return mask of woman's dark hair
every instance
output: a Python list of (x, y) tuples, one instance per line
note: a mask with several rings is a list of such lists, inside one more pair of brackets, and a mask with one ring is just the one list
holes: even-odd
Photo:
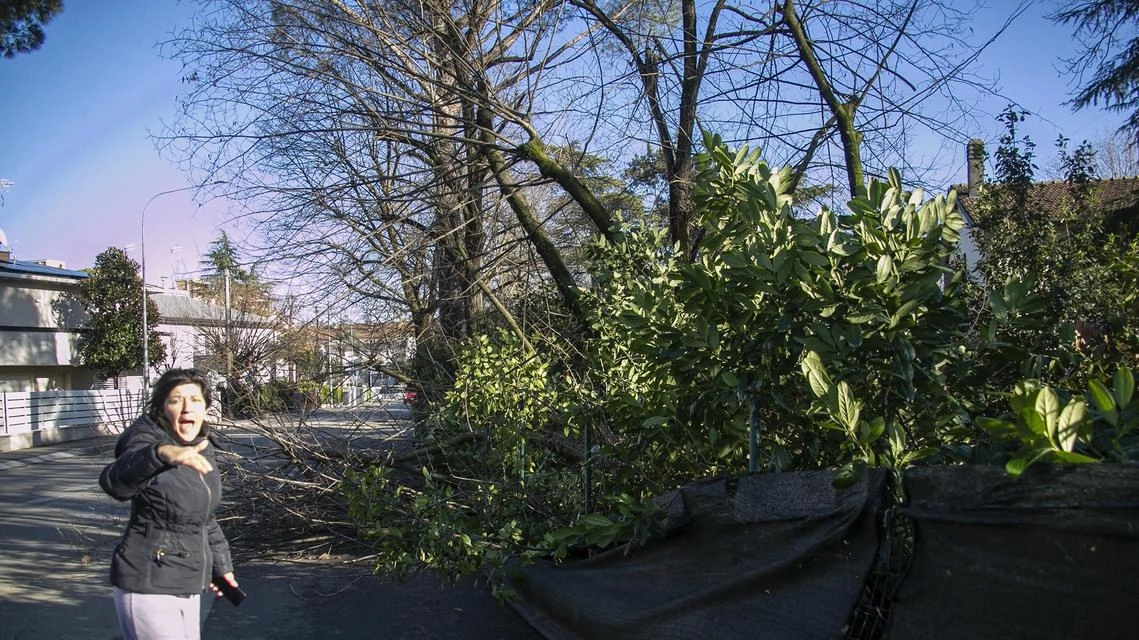
[(210, 384), (205, 374), (197, 369), (169, 369), (161, 375), (155, 383), (150, 396), (144, 408), (144, 414), (157, 422), (162, 413), (166, 401), (169, 395), (174, 388), (184, 384), (196, 384), (200, 387), (207, 407), (212, 406), (212, 392)]

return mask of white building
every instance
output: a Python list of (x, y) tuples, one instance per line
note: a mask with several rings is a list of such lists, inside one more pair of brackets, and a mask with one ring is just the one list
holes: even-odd
[[(293, 378), (292, 368), (278, 362), (274, 354), (280, 336), (276, 321), (271, 318), (225, 308), (194, 297), (181, 290), (151, 289), (150, 298), (156, 303), (160, 319), (156, 329), (165, 346), (166, 358), (159, 369), (192, 367), (215, 372), (223, 377), (229, 370), (235, 375), (264, 381), (275, 378)], [(161, 371), (151, 371), (151, 377), (156, 377)], [(232, 354), (233, 362), (227, 354)]]
[(0, 244), (0, 391), (41, 391), (91, 388), (95, 381), (93, 373), (81, 364), (76, 347), (79, 331), (88, 316), (76, 296), (78, 283), (88, 276), (83, 272), (66, 269), (64, 263), (48, 260), (16, 261), (8, 248)]
[[(62, 262), (49, 260), (16, 261), (6, 246), (0, 244), (0, 391), (42, 391), (90, 389), (107, 385), (82, 363), (77, 348), (77, 340), (88, 316), (78, 298), (78, 284), (89, 274), (66, 268)], [(189, 297), (187, 293), (148, 286), (148, 293), (157, 305), (160, 317), (156, 330), (166, 346), (167, 359), (150, 373), (153, 380), (165, 369), (176, 367), (197, 367), (224, 373), (227, 363), (225, 344), (234, 345), (235, 371), (248, 371), (251, 356), (265, 354), (277, 340), (277, 332), (270, 318), (242, 313)], [(256, 377), (261, 378), (289, 376), (293, 373), (278, 363), (257, 367)], [(118, 386), (133, 389), (141, 388), (141, 371), (121, 377)]]

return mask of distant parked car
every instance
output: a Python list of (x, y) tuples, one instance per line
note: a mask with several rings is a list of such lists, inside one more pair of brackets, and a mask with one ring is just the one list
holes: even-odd
[(417, 402), (418, 398), (417, 392), (413, 391), (406, 391), (403, 396), (403, 403), (412, 406)]

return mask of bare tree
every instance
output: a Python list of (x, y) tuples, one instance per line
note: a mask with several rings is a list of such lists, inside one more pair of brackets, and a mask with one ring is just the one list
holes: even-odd
[[(723, 0), (467, 0), (463, 2), (283, 0), (212, 0), (198, 27), (170, 42), (170, 52), (187, 64), (186, 116), (167, 137), (178, 153), (212, 180), (224, 180), (249, 207), (246, 218), (262, 241), (256, 256), (267, 277), (278, 276), (324, 326), (389, 325), (398, 333), (408, 321), (420, 357), (448, 358), (458, 339), (478, 331), (485, 316), (517, 333), (522, 351), (533, 351), (524, 297), (554, 290), (559, 309), (583, 327), (589, 323), (578, 293), (588, 283), (572, 255), (586, 234), (621, 241), (621, 210), (633, 188), (599, 179), (599, 167), (620, 167), (639, 157), (646, 172), (659, 160), (667, 192), (662, 206), (641, 206), (664, 217), (647, 223), (669, 228), (669, 242), (659, 250), (693, 256), (700, 247), (692, 186), (701, 134), (762, 147), (773, 165), (791, 164), (796, 185), (858, 194), (864, 179), (894, 165), (912, 172), (906, 161), (914, 130), (923, 128), (962, 144), (971, 137), (966, 92), (985, 88), (967, 71), (979, 48), (960, 39), (968, 16), (954, 0), (782, 1), (760, 7)], [(281, 482), (331, 492), (344, 469), (308, 429), (264, 428), (284, 454), (271, 456)], [(393, 468), (414, 460), (415, 466), (479, 435), (467, 432), (388, 461)], [(381, 349), (359, 331), (359, 350), (370, 367), (383, 368)], [(394, 361), (389, 373), (413, 385), (424, 381), (406, 380)], [(445, 475), (449, 487), (465, 484), (457, 475)]]
[[(384, 303), (393, 319), (411, 318), (417, 336), (463, 337), (485, 309), (525, 336), (497, 287), (522, 264), (535, 273), (531, 281), (552, 284), (571, 313), (584, 319), (576, 295), (581, 282), (565, 261), (566, 247), (551, 235), (551, 184), (597, 234), (615, 239), (617, 219), (581, 171), (585, 157), (600, 157), (616, 166), (632, 159), (633, 150), (659, 150), (668, 187), (667, 214), (672, 243), (688, 254), (697, 244), (690, 183), (700, 129), (763, 147), (774, 161), (793, 165), (796, 184), (846, 184), (846, 192), (857, 194), (866, 177), (906, 163), (913, 128), (924, 128), (951, 137), (970, 120), (963, 94), (985, 88), (967, 70), (980, 49), (959, 39), (969, 13), (943, 0), (896, 0), (868, 4), (784, 0), (764, 12), (726, 2), (624, 0), (602, 4), (590, 0), (519, 2), (480, 0), (465, 3), (268, 1), (258, 3), (216, 0), (199, 28), (171, 42), (171, 52), (190, 66), (187, 116), (169, 137), (194, 164), (240, 188), (263, 242), (260, 257), (338, 306), (351, 307), (366, 299)], [(535, 262), (510, 260), (523, 244)]]
[[(358, 298), (385, 300), (396, 307), (392, 313), (409, 314), (421, 335), (435, 322), (443, 335), (463, 336), (490, 290), (485, 285), (494, 275), (479, 273), (487, 257), (486, 227), (501, 228), (502, 201), (489, 174), (507, 176), (499, 158), (478, 148), (491, 132), (481, 131), (474, 113), (473, 87), (484, 80), (473, 79), (462, 31), (488, 31), (475, 5), (462, 26), (446, 12), (435, 13), (421, 6), (366, 6), (356, 10), (324, 3), (295, 2), (262, 4), (261, 11), (236, 2), (217, 14), (223, 20), (177, 42), (177, 55), (205, 64), (189, 77), (195, 84), (187, 103), (188, 111), (201, 117), (171, 135), (191, 157), (204, 158), (208, 170), (226, 174), (233, 184), (244, 184), (248, 202), (262, 204), (249, 215), (265, 241), (263, 258), (287, 263), (289, 276), (326, 292), (345, 288)], [(239, 134), (217, 115), (233, 108), (246, 115)], [(532, 236), (541, 237), (540, 223), (527, 218)]]
[(1103, 136), (1096, 144), (1096, 158), (1100, 175), (1105, 178), (1119, 178), (1139, 176), (1139, 148), (1133, 140), (1122, 136)]
[[(689, 0), (604, 3), (574, 0), (611, 38), (600, 46), (620, 52), (619, 62), (603, 70), (610, 74), (587, 86), (598, 88), (592, 141), (620, 132), (618, 145), (627, 149), (630, 135), (658, 150), (669, 188), (668, 215), (672, 241), (688, 251), (695, 231), (689, 187), (698, 129), (716, 132), (733, 143), (746, 142), (763, 148), (770, 159), (795, 166), (794, 181), (826, 186), (845, 181), (848, 193), (857, 193), (868, 173), (882, 176), (890, 165), (921, 176), (927, 168), (910, 160), (910, 143), (924, 133), (962, 145), (973, 122), (968, 99), (989, 88), (968, 70), (975, 57), (1008, 23), (979, 45), (963, 40), (961, 26), (969, 23), (970, 10), (959, 3), (924, 0), (865, 3), (844, 3), (785, 0), (765, 10), (725, 2), (699, 3)], [(1024, 12), (1028, 3), (1021, 3), (1009, 12), (1009, 22)], [(618, 106), (606, 109), (601, 101)]]

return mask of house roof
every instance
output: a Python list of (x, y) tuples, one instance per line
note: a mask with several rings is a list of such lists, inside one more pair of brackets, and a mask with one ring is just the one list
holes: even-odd
[[(1125, 230), (1131, 233), (1139, 232), (1139, 177), (1095, 180), (1092, 188), (1089, 213), (1104, 215), (1107, 226), (1115, 230)], [(1070, 202), (1068, 184), (1062, 181), (1037, 182), (1031, 185), (1028, 195), (1029, 206), (1042, 212), (1053, 213), (1059, 212)], [(975, 194), (969, 194), (966, 185), (955, 185), (958, 195), (958, 202), (970, 224), (984, 221), (978, 219), (978, 211), (972, 205), (976, 198)]]
[(26, 261), (10, 261), (0, 260), (0, 276), (25, 279), (64, 279), (76, 281), (90, 277), (86, 272), (49, 266), (40, 262)]
[[(225, 307), (212, 304), (202, 300), (190, 297), (184, 294), (166, 293), (150, 293), (149, 298), (156, 303), (160, 317), (164, 323), (173, 324), (188, 324), (219, 323), (225, 320)], [(230, 316), (230, 321), (237, 324), (254, 325), (263, 325), (271, 322), (270, 318), (253, 314), (245, 313), (231, 309)]]

